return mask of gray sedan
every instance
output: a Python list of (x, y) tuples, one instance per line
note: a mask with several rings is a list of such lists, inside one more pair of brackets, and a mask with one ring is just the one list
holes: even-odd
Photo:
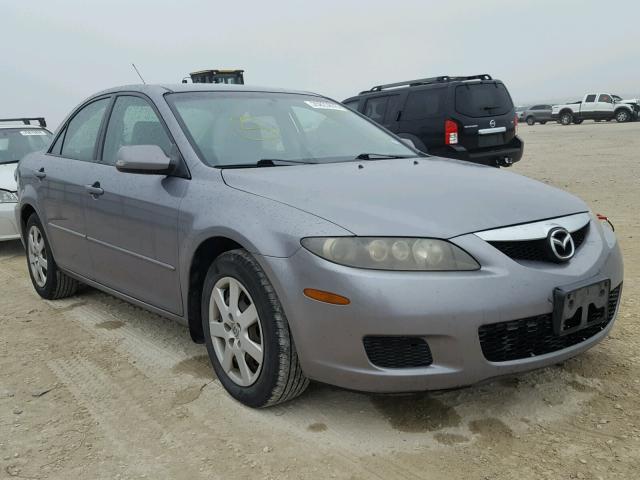
[(612, 230), (593, 217), (584, 203), (573, 195), (507, 171), (421, 154), (364, 117), (327, 98), (315, 94), (235, 86), (189, 84), (176, 86), (132, 86), (106, 90), (84, 101), (64, 120), (47, 152), (30, 154), (19, 163), (17, 220), (20, 225), (33, 287), (42, 298), (57, 299), (74, 294), (80, 281), (187, 325), (194, 341), (205, 343), (220, 383), (238, 400), (255, 408), (276, 404), (302, 394), (311, 379), (365, 392), (396, 392), (449, 388), (553, 364), (580, 353), (603, 339), (612, 327), (620, 297), (623, 274), (621, 253)]

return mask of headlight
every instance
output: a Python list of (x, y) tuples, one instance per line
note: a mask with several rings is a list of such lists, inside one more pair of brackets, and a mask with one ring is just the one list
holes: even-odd
[(17, 194), (14, 192), (9, 191), (0, 189), (0, 203), (16, 203), (18, 200)]
[(311, 252), (329, 261), (342, 265), (359, 268), (385, 270), (408, 271), (468, 271), (477, 270), (481, 267), (476, 260), (463, 250), (455, 245), (444, 240), (425, 238), (352, 237), (331, 237), (327, 238), (311, 237), (302, 239), (301, 244)]

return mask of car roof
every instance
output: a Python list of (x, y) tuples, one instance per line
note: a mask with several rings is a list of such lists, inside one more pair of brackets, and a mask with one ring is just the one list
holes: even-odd
[(312, 92), (259, 86), (224, 84), (208, 84), (181, 83), (177, 84), (139, 84), (125, 85), (111, 88), (98, 93), (93, 96), (122, 92), (137, 92), (149, 95), (162, 95), (166, 93), (214, 91), (241, 91), (254, 92), (279, 93), (302, 94), (319, 96), (321, 95)]

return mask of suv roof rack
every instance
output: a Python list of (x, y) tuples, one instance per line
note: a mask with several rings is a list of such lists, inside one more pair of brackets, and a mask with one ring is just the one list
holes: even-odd
[(0, 122), (20, 122), (24, 124), (25, 125), (32, 125), (30, 121), (37, 121), (41, 127), (46, 128), (47, 125), (44, 117), (25, 117), (21, 118), (16, 118), (0, 119)]
[(492, 80), (491, 76), (487, 74), (478, 74), (480, 75), (466, 76), (441, 76), (419, 79), (375, 86), (368, 90), (361, 92), (362, 93), (381, 91), (387, 89), (408, 86), (414, 86), (455, 81), (478, 80)]

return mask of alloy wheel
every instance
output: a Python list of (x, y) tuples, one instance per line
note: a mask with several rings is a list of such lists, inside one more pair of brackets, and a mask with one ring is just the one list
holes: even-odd
[(35, 226), (31, 226), (28, 235), (28, 256), (30, 268), (36, 285), (41, 288), (45, 286), (47, 279), (48, 263), (44, 238), (39, 228)]
[(264, 346), (261, 322), (255, 304), (244, 285), (233, 277), (223, 277), (218, 280), (213, 287), (209, 303), (209, 323), (211, 339), (216, 356), (223, 370), (232, 381), (243, 388), (251, 385), (258, 379), (263, 363)]

